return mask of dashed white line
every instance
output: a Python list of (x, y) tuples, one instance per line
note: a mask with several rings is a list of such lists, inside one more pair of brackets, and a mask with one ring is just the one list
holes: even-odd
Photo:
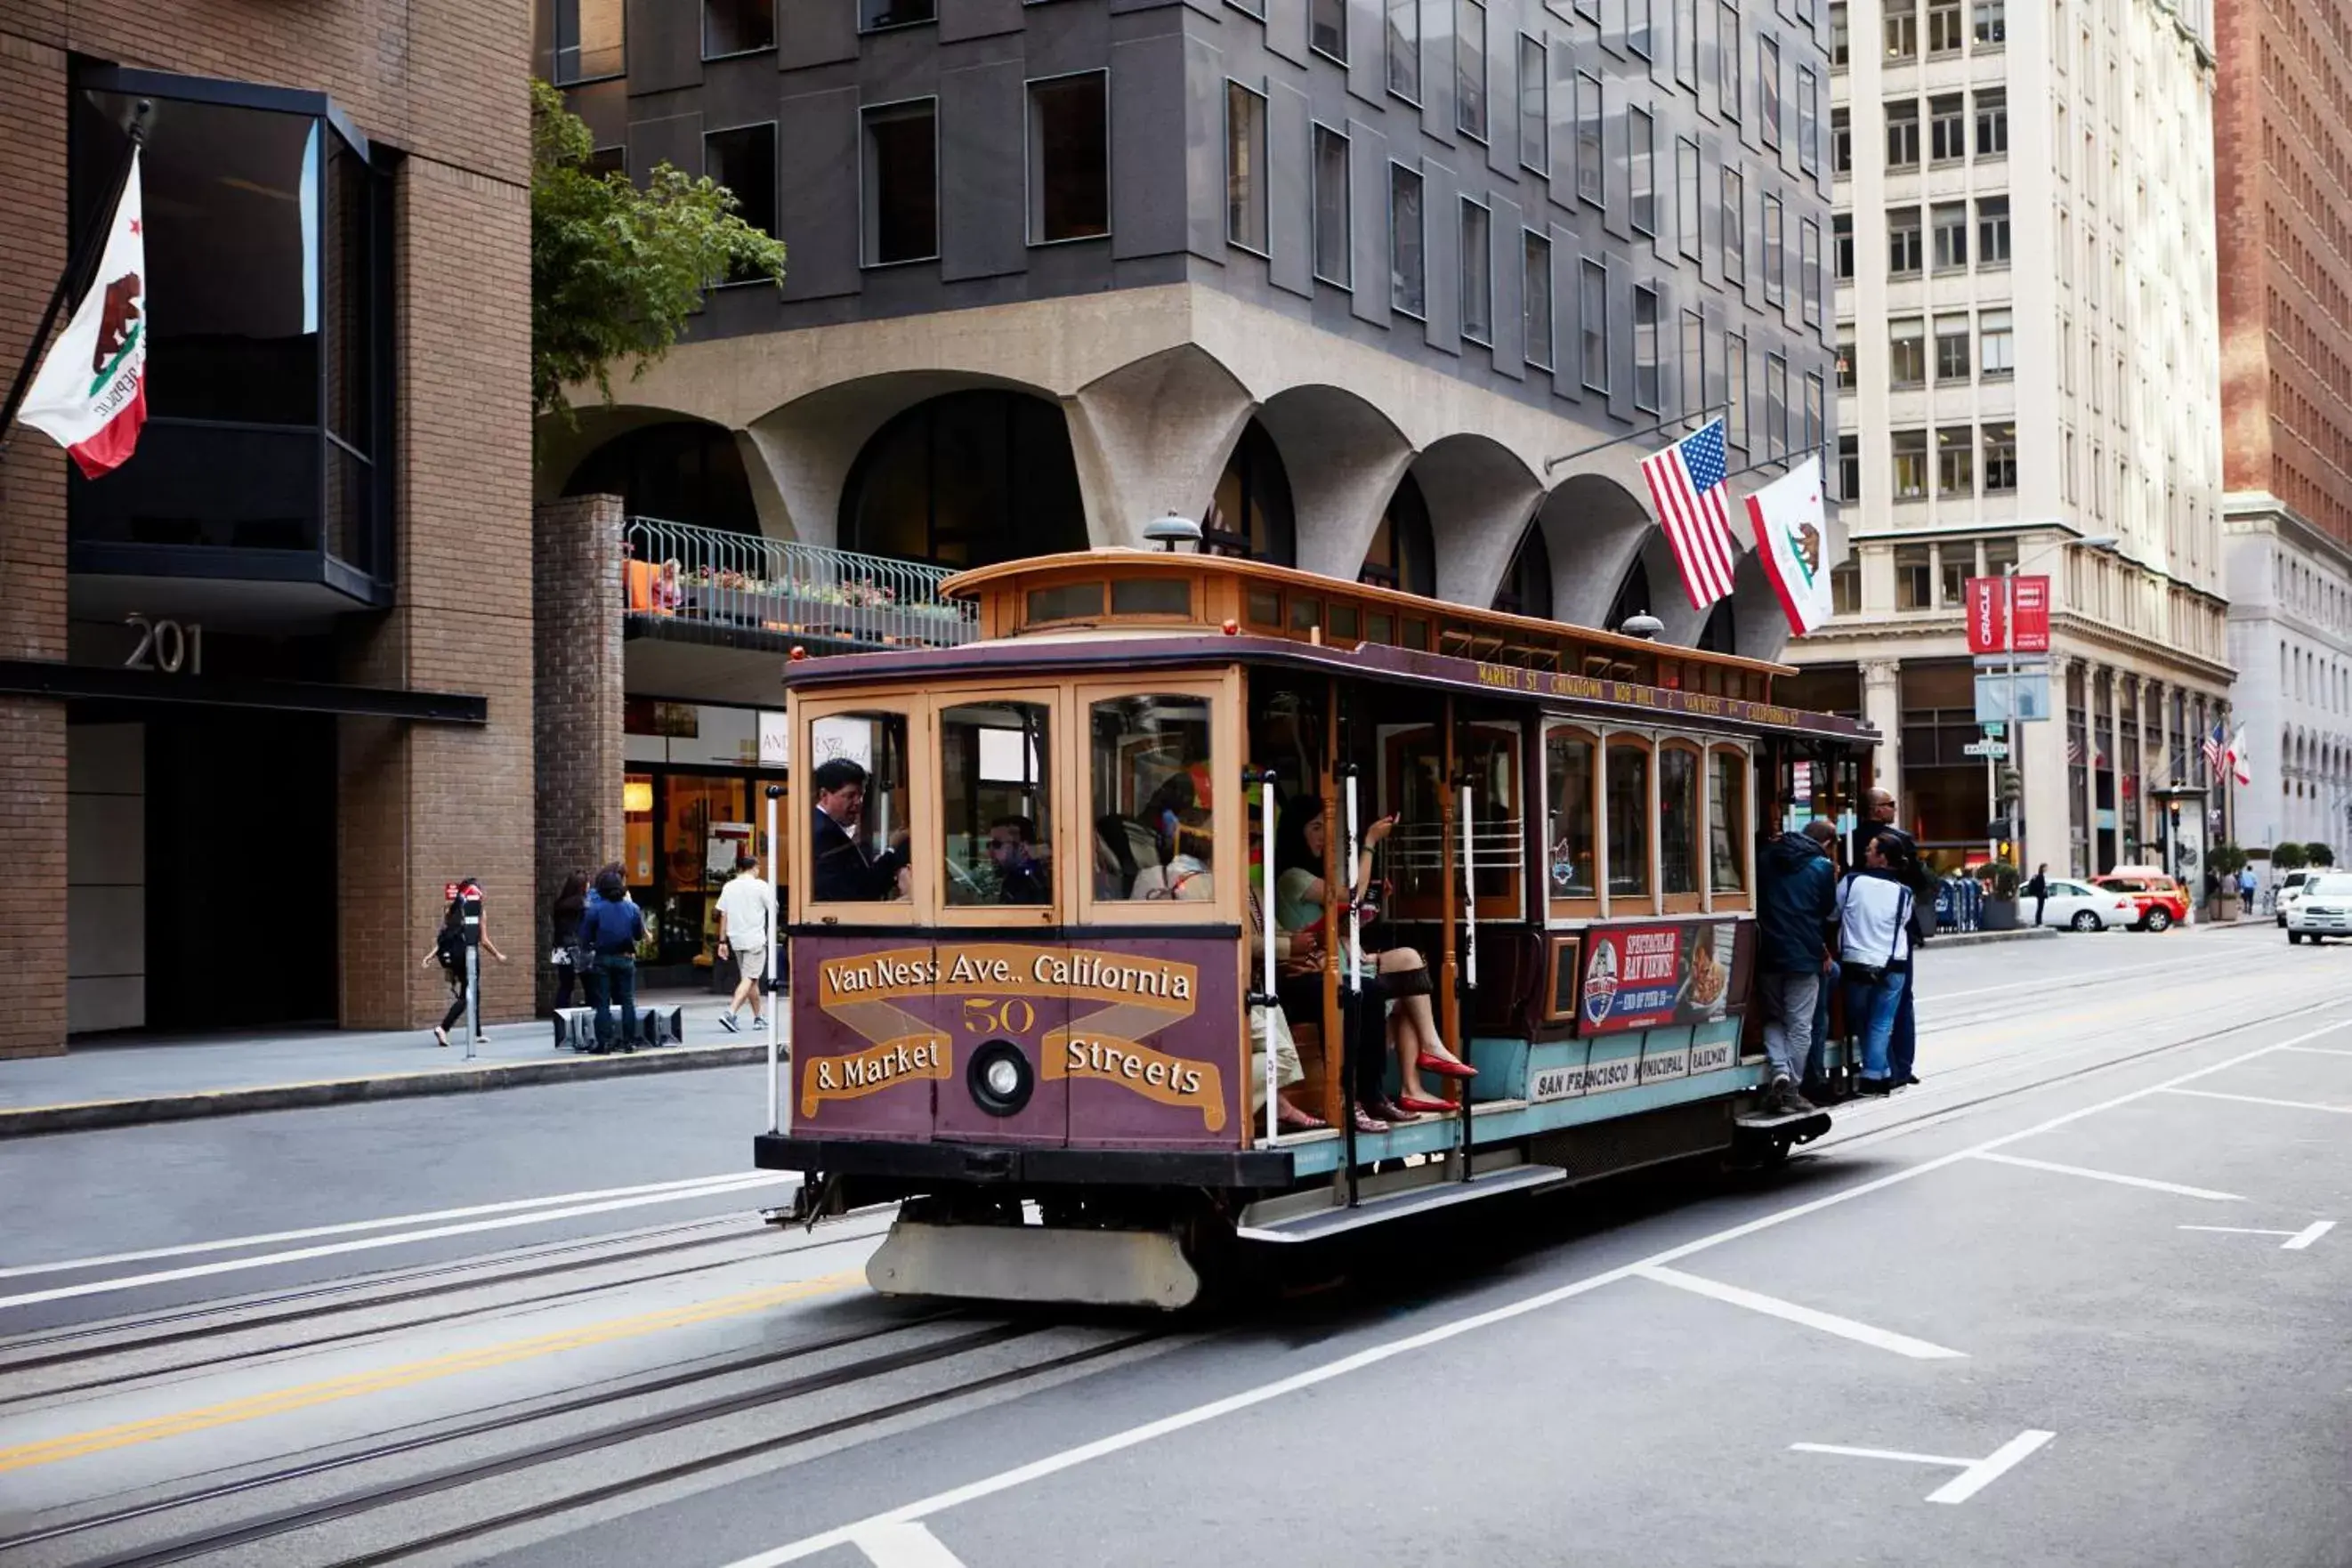
[(2056, 1434), (2044, 1430), (2026, 1430), (1928, 1496), (1927, 1502), (1956, 1505), (1966, 1501), (2053, 1438)]
[(1956, 1359), (1965, 1357), (1965, 1352), (1785, 1300), (1667, 1268), (1638, 1266), (1633, 1271), (1641, 1278), (1917, 1360)]
[(2074, 1176), (2210, 1201), (2237, 1202), (2245, 1201), (2241, 1195), (2154, 1179), (1995, 1152), (1988, 1152), (1976, 1156), (1981, 1161)]
[(2352, 1049), (2295, 1046), (2280, 1047), (2281, 1049), (2297, 1054), (2346, 1058), (2352, 1058)]
[(2176, 1089), (2166, 1092), (2216, 1100), (2341, 1114), (2352, 1115), (2352, 1106), (2337, 1105), (2194, 1089)]
[(2284, 1244), (2282, 1249), (2288, 1250), (2300, 1250), (2306, 1249), (2323, 1236), (2335, 1227), (2336, 1222), (2332, 1220), (2321, 1220), (2310, 1225)]
[(964, 1564), (921, 1523), (911, 1521), (883, 1521), (870, 1525), (852, 1535), (851, 1542), (876, 1568), (964, 1568)]

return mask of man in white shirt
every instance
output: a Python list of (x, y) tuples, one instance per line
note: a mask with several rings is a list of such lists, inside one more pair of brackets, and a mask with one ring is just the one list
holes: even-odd
[(760, 874), (757, 858), (747, 854), (737, 857), (736, 873), (719, 895), (717, 911), (719, 956), (732, 954), (739, 970), (739, 980), (728, 1009), (719, 1021), (729, 1032), (740, 1032), (735, 1015), (748, 998), (755, 1025), (764, 1022), (764, 1001), (761, 984), (765, 975), (776, 910), (772, 890)]

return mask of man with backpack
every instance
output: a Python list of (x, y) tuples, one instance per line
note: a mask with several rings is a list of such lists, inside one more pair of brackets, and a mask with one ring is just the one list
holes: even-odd
[(1863, 867), (1847, 873), (1838, 885), (1836, 902), (1847, 1020), (1864, 1050), (1859, 1091), (1870, 1095), (1886, 1095), (1896, 1086), (1889, 1058), (1896, 1016), (1909, 984), (1914, 893), (1889, 859), (1889, 834), (1900, 831), (1887, 829), (1864, 840)]
[(628, 897), (624, 871), (616, 862), (597, 873), (593, 897), (583, 911), (579, 941), (595, 981), (590, 990), (596, 1015), (596, 1042), (590, 1054), (607, 1054), (616, 1047), (611, 1010), (616, 1005), (622, 1014), (616, 1047), (625, 1054), (634, 1051), (636, 1043), (635, 952), (647, 930), (641, 911)]
[(1817, 1109), (1801, 1092), (1799, 1082), (1807, 1074), (1820, 992), (1832, 965), (1824, 936), (1825, 926), (1835, 911), (1836, 872), (1828, 848), (1837, 836), (1833, 824), (1817, 817), (1801, 832), (1784, 833), (1765, 848), (1760, 915), (1760, 984), (1766, 1021), (1764, 1042), (1772, 1074), (1759, 1107), (1766, 1114), (1802, 1114)]

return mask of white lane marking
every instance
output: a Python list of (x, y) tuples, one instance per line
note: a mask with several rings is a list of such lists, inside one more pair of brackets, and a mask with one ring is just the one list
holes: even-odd
[[(2047, 989), (2053, 982), (2047, 978), (2005, 984), (1955, 992), (1935, 991), (1932, 995), (1921, 997), (1920, 1005), (1923, 1008), (1931, 1001), (1939, 1007), (1947, 1002), (2022, 990)], [(2082, 978), (2080, 984), (2095, 984), (2145, 973), (2177, 971), (2180, 966), (2176, 963), (2132, 966), (2104, 971)]]
[(27, 1306), (270, 1266), (638, 1207), (690, 1197), (722, 1195), (771, 1185), (796, 1184), (798, 1178), (782, 1173), (755, 1173), (729, 1184), (711, 1185), (686, 1193), (664, 1193), (438, 1226), (389, 1236), (365, 1237), (275, 1253), (115, 1278), (0, 1298), (0, 1309)]
[(1639, 1267), (1633, 1271), (1643, 1279), (1845, 1338), (1914, 1359), (1929, 1360), (1963, 1358), (1967, 1353), (1776, 1298), (1666, 1268)]
[(2214, 1233), (2239, 1234), (2288, 1237), (2280, 1249), (2290, 1250), (2305, 1250), (2335, 1226), (2336, 1221), (2323, 1219), (2299, 1231), (2267, 1228), (2182, 1225), (2177, 1227), (2183, 1230)]
[(2055, 1433), (2044, 1430), (2026, 1430), (1928, 1496), (1927, 1502), (1957, 1505), (1964, 1502), (2055, 1437)]
[(2317, 1055), (2342, 1058), (2352, 1058), (2352, 1049), (2327, 1047), (2284, 1047), (2281, 1049), (2299, 1054)]
[(877, 1522), (910, 1522), (1071, 1469), (1105, 1457), (1450, 1341), (1456, 1337), (1549, 1308), (1633, 1275), (1640, 1268), (1665, 1266), (1716, 1247), (1903, 1184), (1986, 1152), (2036, 1136), (2266, 1056), (2285, 1044), (2302, 1043), (2352, 1026), (2347, 1018), (2048, 1120), (2042, 1122), (1694, 1239), (1638, 1260), (1488, 1310), (1375, 1345), (1315, 1367), (1066, 1449), (834, 1529), (738, 1560), (727, 1568), (775, 1568), (853, 1542), (856, 1531)]
[(2211, 1201), (2245, 1201), (2241, 1195), (2158, 1180), (1989, 1152), (1977, 1157), (1982, 1161), (2074, 1176)]
[(965, 1568), (964, 1564), (921, 1523), (910, 1521), (884, 1521), (872, 1524), (856, 1532), (851, 1541), (876, 1568)]
[(1789, 1445), (1791, 1451), (1947, 1467), (1964, 1469), (1977, 1463), (1975, 1459), (1845, 1446), (1799, 1442)]
[(232, 1250), (318, 1237), (466, 1218), (577, 1203), (656, 1193), (673, 1193), (684, 1199), (697, 1194), (688, 1189), (723, 1188), (744, 1180), (744, 1173), (737, 1173), (600, 1190), (591, 1190), (338, 1224), (66, 1260), (0, 1268), (0, 1279), (81, 1270), (166, 1258)]
[(2313, 1223), (2282, 1246), (2284, 1250), (2300, 1250), (2306, 1249), (2323, 1236), (2335, 1227), (2336, 1222), (2332, 1220), (2324, 1220)]
[(2281, 1108), (2352, 1115), (2352, 1106), (2326, 1104), (2272, 1098), (2190, 1089), (2172, 1089), (2168, 1092), (2207, 1099)]

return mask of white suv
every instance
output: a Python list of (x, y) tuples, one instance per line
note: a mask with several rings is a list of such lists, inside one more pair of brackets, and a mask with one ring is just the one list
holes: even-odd
[(2317, 946), (2326, 935), (2352, 936), (2352, 874), (2325, 873), (2311, 876), (2303, 882), (2286, 915), (2288, 942), (2292, 944), (2308, 940)]
[(2273, 904), (2277, 928), (2284, 930), (2288, 929), (2288, 913), (2294, 902), (2314, 873), (2299, 869), (2284, 873), (2277, 888)]

